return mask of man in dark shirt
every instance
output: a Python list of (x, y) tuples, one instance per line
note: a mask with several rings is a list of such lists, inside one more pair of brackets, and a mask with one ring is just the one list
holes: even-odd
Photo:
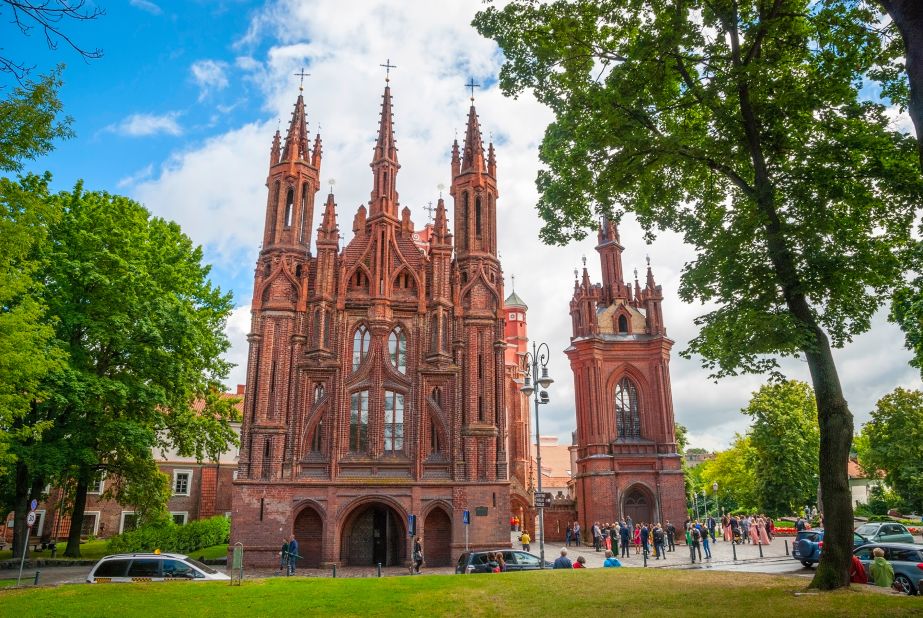
[(561, 555), (554, 561), (553, 566), (554, 569), (572, 569), (573, 567), (571, 560), (567, 556), (567, 552), (566, 548), (561, 548)]
[(629, 558), (629, 550), (630, 530), (626, 522), (621, 522), (619, 529), (619, 532), (621, 544), (621, 556), (625, 558)]
[(642, 527), (640, 533), (640, 538), (642, 546), (642, 550), (645, 555), (649, 554), (649, 550), (650, 530), (646, 523), (642, 523)]
[(668, 520), (666, 523), (666, 534), (668, 546), (668, 551), (675, 551), (675, 541), (676, 529), (674, 525)]

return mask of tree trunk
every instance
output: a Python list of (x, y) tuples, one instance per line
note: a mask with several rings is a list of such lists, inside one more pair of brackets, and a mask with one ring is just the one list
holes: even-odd
[(21, 558), (24, 548), (28, 542), (26, 519), (29, 509), (29, 496), (30, 486), (28, 468), (21, 460), (16, 462), (15, 471), (14, 514), (13, 545), (12, 544), (13, 558)]
[(80, 558), (80, 546), (82, 525), (84, 516), (88, 486), (88, 481), (85, 474), (78, 475), (67, 545), (63, 556), (76, 558)]
[(910, 100), (908, 106), (908, 111), (915, 128), (921, 165), (923, 171), (923, 3), (918, 0), (877, 0), (892, 19), (902, 36), (905, 49), (905, 64), (908, 76), (910, 89)]

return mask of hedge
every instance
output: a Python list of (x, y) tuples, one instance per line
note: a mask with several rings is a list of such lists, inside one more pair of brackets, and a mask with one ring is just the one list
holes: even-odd
[(188, 554), (202, 548), (228, 543), (230, 530), (230, 520), (223, 516), (217, 516), (209, 519), (193, 521), (183, 525), (177, 525), (171, 521), (149, 525), (112, 537), (107, 544), (107, 552), (116, 553), (151, 552), (158, 549), (162, 551)]

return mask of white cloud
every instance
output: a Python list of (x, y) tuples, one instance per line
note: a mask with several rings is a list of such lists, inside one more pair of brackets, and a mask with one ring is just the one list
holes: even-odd
[(117, 187), (121, 189), (129, 187), (132, 187), (142, 181), (150, 178), (153, 173), (153, 164), (148, 164), (148, 165), (134, 173), (127, 176), (121, 179), (117, 182)]
[(129, 4), (134, 7), (152, 14), (155, 15), (159, 15), (162, 13), (162, 9), (158, 5), (153, 2), (149, 0), (130, 0)]
[(193, 79), (199, 88), (200, 92), (199, 97), (200, 102), (211, 92), (223, 90), (229, 85), (228, 79), (226, 75), (227, 63), (208, 59), (195, 61), (190, 68)]
[[(449, 152), (456, 129), (463, 135), (468, 107), (467, 78), (494, 84), (475, 94), (485, 139), (490, 130), (505, 137), (498, 151), (498, 223), (499, 245), (509, 294), (511, 274), (516, 274), (516, 291), (528, 304), (529, 336), (548, 343), (552, 353), (550, 369), (555, 381), (550, 391), (552, 404), (542, 407), (541, 431), (568, 443), (575, 425), (572, 374), (564, 352), (572, 329), (567, 309), (573, 286), (573, 271), (585, 253), (593, 280), (600, 280), (594, 238), (562, 248), (540, 245), (535, 176), (539, 165), (537, 148), (552, 114), (526, 93), (515, 100), (502, 97), (495, 82), (502, 59), (495, 45), (479, 36), (469, 25), (481, 2), (368, 1), (359, 9), (344, 11), (342, 0), (322, 0), (308, 4), (292, 1), (271, 4), (253, 15), (247, 34), (232, 46), (239, 55), (234, 61), (263, 96), (266, 117), (175, 154), (158, 177), (139, 184), (135, 194), (158, 214), (177, 220), (194, 240), (209, 247), (209, 257), (223, 267), (249, 272), (255, 261), (263, 227), (269, 147), (277, 118), (285, 130), (298, 92), (297, 70), (304, 66), (311, 76), (304, 81), (310, 131), (323, 124), (324, 154), (321, 183), (335, 177), (339, 226), (347, 242), (351, 237), (351, 222), (358, 205), (367, 201), (371, 185), (370, 160), (378, 122), (386, 57), (399, 67), (390, 73), (401, 168), (397, 180), (402, 205), (409, 206), (418, 228), (427, 221), (423, 206), (437, 197), (437, 184), (449, 184)], [(669, 334), (676, 342), (671, 363), (676, 418), (689, 428), (693, 445), (717, 449), (748, 424), (739, 411), (764, 380), (757, 375), (711, 382), (698, 362), (677, 356), (696, 332), (692, 319), (706, 310), (702, 306), (682, 304), (677, 295), (682, 265), (696, 256), (675, 234), (663, 233), (649, 246), (645, 245), (640, 227), (631, 216), (620, 227), (626, 273), (643, 266), (646, 253), (664, 290), (664, 315)], [(877, 315), (872, 332), (837, 354), (845, 391), (859, 422), (864, 419), (876, 399), (899, 384), (919, 385), (919, 378), (908, 366), (900, 332)], [(234, 346), (230, 356), (238, 363), (230, 383), (244, 382), (250, 308), (238, 307), (229, 330)], [(793, 360), (785, 365), (793, 377), (808, 379), (804, 364)], [(321, 193), (315, 206), (314, 227), (319, 223)]]
[(902, 110), (897, 105), (893, 105), (886, 108), (885, 112), (890, 121), (889, 125), (892, 130), (914, 135), (914, 127), (911, 119), (906, 109)]
[(180, 115), (180, 112), (170, 112), (161, 115), (142, 113), (131, 114), (120, 122), (107, 126), (106, 130), (125, 136), (134, 137), (144, 137), (163, 133), (176, 136), (181, 135), (183, 131), (177, 120)]

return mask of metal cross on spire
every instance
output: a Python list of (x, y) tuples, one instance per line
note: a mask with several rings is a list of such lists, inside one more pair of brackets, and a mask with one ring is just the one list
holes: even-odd
[(294, 74), (295, 76), (299, 76), (300, 78), (300, 82), (299, 91), (303, 93), (303, 85), (304, 79), (306, 76), (310, 76), (311, 74), (305, 72), (303, 66), (302, 68), (299, 72)]
[(480, 87), (480, 84), (476, 84), (473, 79), (474, 78), (470, 78), (469, 81), (465, 86), (471, 90), (470, 99), (473, 103), (474, 99), (474, 88), (479, 87)]
[(515, 293), (515, 274), (512, 274), (511, 277), (511, 282), (512, 292)]
[(386, 82), (389, 82), (390, 69), (393, 68), (397, 68), (396, 64), (395, 66), (390, 64), (390, 59), (386, 59), (386, 63), (385, 64), (381, 64), (378, 66), (385, 68), (386, 68)]
[(435, 209), (432, 204), (432, 201), (429, 201), (427, 206), (424, 206), (423, 209), (427, 212), (428, 216), (428, 220), (431, 221), (433, 220), (433, 214), (435, 210)]

